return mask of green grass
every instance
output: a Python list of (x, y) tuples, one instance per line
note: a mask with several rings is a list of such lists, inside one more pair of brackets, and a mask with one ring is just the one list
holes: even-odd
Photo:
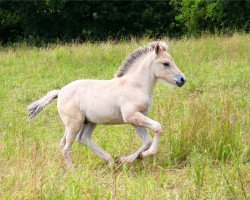
[[(57, 113), (55, 101), (31, 123), (28, 121), (26, 108), (30, 102), (41, 97), (51, 90), (62, 87), (73, 80), (86, 78), (105, 79), (112, 78), (117, 69), (129, 52), (150, 41), (143, 39), (139, 41), (123, 42), (117, 44), (113, 42), (92, 44), (52, 45), (46, 48), (35, 48), (23, 44), (10, 47), (1, 48), (0, 55), (0, 199), (7, 199), (186, 199), (250, 199), (250, 108), (249, 104), (250, 80), (250, 35), (236, 34), (230, 37), (205, 36), (199, 39), (192, 39), (170, 40), (171, 53), (180, 69), (184, 72), (187, 78), (187, 84), (181, 88), (167, 88), (159, 82), (154, 91), (154, 102), (150, 117), (160, 122), (165, 130), (160, 141), (158, 154), (154, 157), (129, 165), (118, 166), (113, 169), (108, 168), (103, 161), (89, 150), (77, 143), (73, 147), (73, 158), (76, 169), (74, 173), (69, 173), (66, 168), (59, 147), (59, 143), (65, 129)], [(130, 125), (122, 126), (100, 126), (95, 130), (94, 141), (109, 152), (113, 157), (133, 153), (140, 145), (140, 140)]]

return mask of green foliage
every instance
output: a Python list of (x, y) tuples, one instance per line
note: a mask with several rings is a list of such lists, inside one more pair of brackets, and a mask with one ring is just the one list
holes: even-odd
[(19, 41), (22, 39), (29, 41), (36, 41), (54, 42), (58, 40), (67, 42), (76, 41), (95, 40), (118, 39), (130, 37), (138, 37), (142, 36), (159, 37), (167, 35), (171, 37), (178, 37), (184, 34), (199, 34), (204, 31), (214, 32), (218, 31), (239, 30), (249, 31), (249, 19), (250, 1), (246, 0), (237, 1), (225, 0), (175, 0), (153, 1), (72, 1), (66, 0), (62, 1), (56, 0), (46, 0), (42, 1), (6, 1), (0, 2), (0, 42), (5, 43)]
[(14, 41), (22, 34), (21, 31), (22, 30), (21, 23), (20, 24), (21, 20), (20, 16), (17, 11), (16, 13), (15, 6), (11, 3), (13, 2), (5, 2), (4, 4), (0, 2), (0, 43), (3, 42), (10, 41)]
[[(19, 21), (22, 25), (23, 31), (20, 35), (25, 38), (34, 39), (39, 38), (46, 41), (54, 41), (58, 39), (65, 41), (71, 41), (71, 39), (77, 39), (85, 40), (89, 39), (94, 40), (101, 40), (109, 38), (120, 38), (126, 36), (139, 36), (146, 35), (150, 36), (157, 35), (171, 34), (178, 31), (174, 25), (175, 19), (173, 8), (168, 1), (151, 2), (133, 1), (88, 1), (80, 2), (48, 0), (47, 1), (15, 2), (1, 2), (0, 7), (4, 7), (4, 9), (10, 13), (8, 5), (15, 7), (19, 17)], [(4, 16), (0, 17), (1, 18), (5, 18)]]
[(184, 25), (184, 29), (191, 34), (198, 34), (204, 31), (213, 32), (227, 30), (225, 31), (232, 30), (240, 30), (240, 31), (244, 30), (249, 31), (250, 24), (250, 1), (246, 0), (237, 1), (229, 0), (210, 0), (212, 1), (204, 0), (181, 0), (183, 1), (174, 0), (172, 3), (178, 7), (179, 13), (176, 17), (177, 21)]

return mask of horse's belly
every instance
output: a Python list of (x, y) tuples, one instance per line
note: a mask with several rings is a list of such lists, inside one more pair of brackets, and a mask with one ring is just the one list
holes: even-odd
[(88, 109), (88, 111), (89, 112), (85, 113), (87, 120), (93, 122), (93, 123), (102, 124), (120, 124), (124, 123), (122, 116), (119, 110), (117, 109), (108, 108), (106, 107), (107, 108), (92, 109)]

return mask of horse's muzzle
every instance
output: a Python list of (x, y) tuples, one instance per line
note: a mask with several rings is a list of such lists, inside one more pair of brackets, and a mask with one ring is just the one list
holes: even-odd
[(175, 77), (174, 79), (176, 83), (176, 85), (179, 87), (181, 87), (185, 84), (186, 80), (186, 76), (185, 78), (184, 74), (182, 74), (180, 75)]

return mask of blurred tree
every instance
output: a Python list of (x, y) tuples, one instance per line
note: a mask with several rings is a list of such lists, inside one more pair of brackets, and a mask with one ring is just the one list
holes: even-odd
[(16, 6), (12, 3), (14, 2), (0, 2), (0, 43), (3, 42), (10, 41), (14, 41), (18, 39), (19, 39), (22, 34), (22, 30), (23, 30), (19, 14), (18, 13), (16, 10)]
[(191, 34), (198, 34), (204, 31), (207, 31), (212, 33), (216, 31), (231, 30), (238, 30), (243, 31), (241, 30), (249, 31), (250, 15), (250, 0), (209, 0), (211, 1), (205, 0), (185, 0), (177, 1), (179, 0), (174, 0), (170, 3), (176, 7), (177, 7), (178, 13), (176, 16), (176, 19), (179, 23), (184, 25), (182, 31)]
[(220, 31), (233, 29), (249, 31), (249, 20), (250, 0), (233, 1), (231, 0), (171, 0), (153, 1), (80, 1), (58, 0), (45, 0), (43, 1), (4, 1), (0, 2), (0, 42), (4, 43), (18, 41), (22, 39), (27, 39), (30, 41), (39, 41), (52, 42), (58, 40), (67, 42), (73, 39), (86, 40), (104, 40), (108, 38), (118, 38), (134, 36), (139, 37), (143, 35), (159, 37), (165, 35), (176, 37), (186, 33), (193, 34), (198, 34), (204, 31), (214, 32), (216, 30)]

